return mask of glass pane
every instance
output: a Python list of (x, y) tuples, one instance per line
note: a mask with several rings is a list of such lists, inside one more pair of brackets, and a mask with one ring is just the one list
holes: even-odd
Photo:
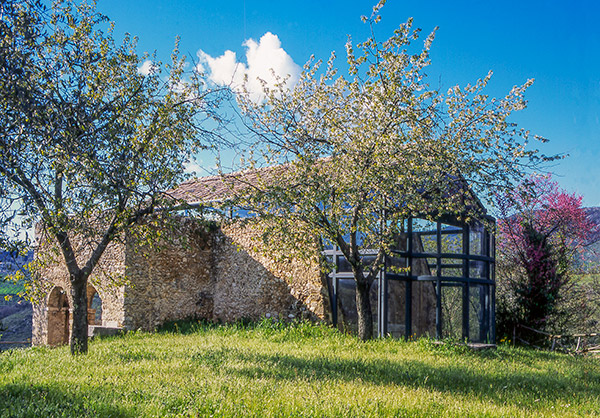
[(388, 323), (387, 327), (389, 335), (396, 338), (400, 338), (405, 336), (405, 324), (406, 282), (402, 281), (388, 280)]
[(435, 282), (412, 282), (412, 319), (411, 323), (412, 329), (412, 333), (414, 337), (428, 336), (434, 338), (436, 333), (436, 307)]
[[(338, 328), (344, 331), (356, 334), (358, 330), (358, 315), (356, 307), (356, 285), (354, 279), (340, 279), (338, 281)], [(373, 325), (374, 333), (377, 329), (377, 313), (378, 305), (377, 301), (378, 287), (378, 279), (372, 285), (369, 295), (371, 304)]]
[(470, 261), (469, 264), (470, 268), (469, 269), (469, 273), (471, 278), (486, 278), (485, 271), (485, 262), (481, 261)]
[(413, 253), (437, 253), (437, 237), (436, 239), (437, 223), (426, 220), (418, 219), (413, 219)]
[(422, 253), (437, 254), (437, 239), (435, 234), (425, 234), (417, 233), (413, 235), (413, 253)]
[(474, 285), (470, 287), (469, 302), (469, 337), (472, 342), (486, 342), (489, 328), (489, 319), (485, 313), (485, 309), (488, 303), (487, 296), (487, 292), (488, 286), (484, 285)]
[(376, 256), (374, 255), (366, 255), (362, 257), (363, 265), (365, 269), (369, 268), (374, 262), (376, 260)]
[(408, 274), (408, 270), (406, 266), (406, 262), (407, 262), (406, 258), (394, 256), (392, 257), (388, 257), (387, 262), (387, 270), (389, 273), (396, 274), (404, 276)]
[(429, 262), (430, 260), (432, 266), (435, 266), (435, 259), (417, 258), (412, 258), (412, 275), (416, 277), (427, 276), (435, 276), (436, 273), (435, 268), (431, 268)]
[(482, 225), (477, 223), (470, 226), (470, 230), (469, 239), (470, 240), (469, 247), (470, 254), (477, 255), (485, 255), (484, 241), (484, 237), (485, 231)]
[(463, 277), (463, 270), (460, 266), (460, 268), (456, 267), (450, 268), (446, 267), (442, 268), (442, 276), (445, 277)]
[(344, 256), (338, 256), (337, 261), (337, 271), (340, 272), (350, 272), (352, 271), (350, 263), (346, 260)]
[(441, 245), (442, 243), (441, 252), (444, 253), (459, 254), (463, 253), (463, 232), (462, 228), (446, 224), (441, 224), (441, 229), (442, 233), (441, 238)]
[(442, 337), (445, 338), (462, 339), (462, 301), (463, 293), (462, 286), (444, 286), (442, 289)]
[(355, 290), (356, 288), (354, 279), (338, 279), (338, 290), (337, 294), (338, 310), (338, 326), (341, 330), (356, 333), (357, 331), (357, 316), (355, 296)]
[[(100, 297), (98, 293), (96, 292), (93, 297), (91, 305), (91, 310), (95, 310), (95, 325), (102, 325), (102, 302)], [(94, 325), (94, 324), (90, 324), (90, 325)]]

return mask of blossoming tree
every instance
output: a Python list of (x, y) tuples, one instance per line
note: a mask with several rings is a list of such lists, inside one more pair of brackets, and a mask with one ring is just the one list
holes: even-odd
[[(390, 38), (382, 42), (374, 36), (355, 46), (350, 39), (346, 46), (347, 75), (339, 75), (333, 55), (324, 71), (316, 64), (308, 62), (298, 82), (290, 92), (282, 79), (276, 88), (270, 90), (265, 82), (264, 101), (257, 102), (249, 93), (240, 95), (240, 105), (254, 137), (245, 160), (248, 168), (262, 165), (287, 164), (279, 178), (252, 185), (252, 193), (239, 197), (238, 204), (250, 208), (273, 223), (273, 247), (280, 247), (283, 243), (306, 238), (307, 233), (337, 245), (350, 265), (355, 279), (359, 338), (372, 338), (373, 326), (369, 292), (395, 236), (400, 233), (404, 220), (411, 216), (424, 216), (432, 219), (445, 214), (457, 216), (463, 219), (482, 215), (472, 203), (475, 194), (488, 201), (497, 189), (512, 189), (525, 171), (545, 159), (528, 143), (534, 136), (509, 121), (511, 113), (525, 108), (524, 92), (533, 80), (513, 88), (503, 99), (490, 98), (484, 91), (492, 73), (472, 85), (451, 87), (445, 94), (427, 85), (425, 71), (430, 63), (429, 55), (435, 31), (425, 38), (422, 49), (410, 45), (419, 38), (420, 29), (413, 29), (412, 18), (399, 27)], [(362, 18), (375, 32), (382, 0), (370, 16)], [(374, 260), (367, 260), (360, 255), (363, 247), (378, 253)]]
[(502, 217), (498, 220), (498, 235), (499, 279), (506, 281), (500, 285), (506, 287), (504, 297), (513, 301), (506, 300), (502, 302), (513, 305), (502, 307), (511, 311), (512, 321), (537, 329), (550, 329), (558, 312), (559, 303), (572, 280), (573, 267), (582, 251), (594, 227), (581, 205), (582, 197), (562, 190), (550, 176), (534, 176), (510, 193), (504, 194), (499, 200), (499, 209)]

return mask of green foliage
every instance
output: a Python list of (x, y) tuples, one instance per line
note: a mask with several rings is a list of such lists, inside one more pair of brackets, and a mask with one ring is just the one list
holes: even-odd
[(0, 213), (8, 217), (14, 214), (8, 209), (18, 210), (21, 219), (32, 221), (42, 220), (51, 234), (73, 230), (84, 236), (102, 236), (108, 226), (120, 227), (159, 203), (164, 204), (164, 192), (184, 179), (183, 166), (190, 154), (204, 146), (212, 134), (200, 127), (205, 118), (215, 118), (212, 90), (206, 90), (198, 73), (184, 73), (185, 61), (174, 49), (171, 63), (164, 66), (152, 56), (139, 56), (136, 52), (136, 39), (127, 35), (120, 46), (112, 39), (112, 24), (90, 4), (67, 1), (54, 2), (51, 11), (30, 1), (18, 2), (9, 1), (4, 7), (0, 26), (2, 30), (1, 89), (0, 105), (2, 109), (0, 167), (3, 199), (10, 199), (12, 205)]
[[(425, 38), (421, 48), (414, 45), (421, 35), (411, 19), (400, 25), (388, 39), (380, 42), (375, 35), (383, 1), (363, 21), (371, 26), (371, 37), (356, 45), (349, 39), (346, 45), (347, 75), (337, 69), (334, 53), (323, 70), (320, 61), (307, 63), (294, 90), (287, 90), (284, 78), (272, 89), (264, 82), (264, 100), (257, 102), (254, 94), (246, 91), (239, 95), (239, 102), (254, 140), (244, 161), (246, 169), (282, 163), (280, 171), (264, 171), (252, 187), (243, 188), (235, 204), (253, 210), (271, 223), (271, 246), (275, 252), (284, 242), (307, 241), (306, 230), (338, 246), (351, 266), (357, 286), (358, 326), (361, 338), (369, 338), (372, 331), (368, 292), (396, 235), (401, 232), (403, 221), (412, 215), (435, 219), (445, 214), (460, 219), (483, 218), (483, 210), (475, 195), (489, 201), (497, 189), (511, 189), (522, 179), (525, 172), (546, 159), (529, 145), (530, 139), (540, 139), (508, 121), (512, 114), (526, 107), (524, 93), (534, 80), (515, 87), (503, 98), (492, 98), (484, 93), (492, 72), (471, 85), (454, 87), (443, 93), (428, 85), (426, 76), (435, 30)], [(377, 259), (369, 265), (362, 261), (360, 247), (377, 250)]]
[[(57, 0), (48, 10), (41, 2), (33, 0), (3, 1), (0, 16), (0, 224), (3, 228), (0, 245), (14, 237), (7, 236), (5, 226), (16, 225), (23, 228), (37, 226), (40, 248), (36, 262), (40, 267), (49, 262), (64, 262), (67, 266), (74, 299), (72, 343), (85, 351), (87, 327), (85, 305), (85, 284), (109, 244), (124, 237), (124, 231), (157, 210), (165, 211), (178, 205), (167, 192), (185, 179), (184, 165), (192, 154), (215, 139), (214, 131), (205, 129), (209, 120), (211, 127), (216, 127), (218, 95), (204, 84), (201, 74), (186, 71), (185, 59), (180, 56), (176, 45), (169, 64), (164, 65), (153, 56), (140, 56), (136, 51), (136, 39), (127, 34), (120, 45), (113, 38), (113, 24), (95, 8), (95, 2)], [(158, 240), (158, 229), (148, 228), (150, 232), (146, 235)]]
[(0, 353), (0, 414), (4, 416), (106, 416), (127, 417), (140, 416), (299, 417), (308, 416), (331, 417), (594, 417), (600, 413), (600, 367), (596, 360), (501, 346), (495, 351), (473, 352), (463, 346), (437, 345), (425, 340), (406, 342), (389, 339), (363, 342), (325, 326), (306, 323), (287, 324), (266, 320), (258, 323), (220, 326), (204, 323), (188, 323), (195, 328), (184, 333), (168, 332), (153, 334), (139, 332), (92, 341), (87, 357), (71, 357), (66, 348), (38, 348)]

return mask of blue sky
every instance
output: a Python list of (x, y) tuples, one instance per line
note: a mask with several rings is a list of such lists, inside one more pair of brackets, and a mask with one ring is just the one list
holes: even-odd
[[(558, 1), (529, 0), (492, 2), (459, 0), (427, 1), (389, 0), (382, 10), (382, 22), (377, 28), (378, 39), (386, 39), (396, 27), (412, 16), (415, 26), (422, 28), (425, 36), (435, 27), (439, 27), (431, 53), (432, 65), (428, 71), (430, 84), (444, 90), (453, 85), (474, 82), (491, 70), (495, 72), (487, 93), (501, 97), (513, 87), (533, 77), (536, 81), (526, 95), (530, 105), (513, 119), (521, 126), (549, 139), (550, 143), (538, 145), (545, 154), (567, 153), (571, 155), (550, 168), (564, 189), (584, 195), (584, 206), (600, 205), (600, 103), (600, 5), (596, 0)], [(195, 60), (200, 49), (211, 58), (219, 58), (227, 49), (235, 52), (238, 61), (247, 64), (245, 40), (252, 39), (259, 45), (261, 37), (269, 32), (277, 37), (290, 61), (302, 66), (312, 54), (325, 61), (334, 49), (343, 62), (344, 45), (349, 33), (355, 42), (365, 40), (369, 28), (360, 21), (360, 16), (370, 14), (374, 1), (279, 1), (237, 0), (216, 2), (199, 0), (147, 0), (143, 2), (118, 0), (98, 0), (98, 9), (116, 23), (115, 34), (117, 40), (126, 32), (139, 37), (138, 52), (157, 52), (158, 57), (166, 61), (174, 45), (175, 36), (181, 36), (180, 50)]]

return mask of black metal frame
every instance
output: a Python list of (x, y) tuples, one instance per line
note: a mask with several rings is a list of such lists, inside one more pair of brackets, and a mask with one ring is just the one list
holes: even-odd
[[(445, 219), (435, 222), (435, 230), (427, 231), (413, 231), (414, 220), (422, 218), (408, 218), (406, 232), (407, 236), (406, 251), (394, 250), (386, 257), (384, 267), (378, 276), (377, 309), (377, 333), (380, 337), (388, 335), (389, 281), (400, 281), (405, 283), (405, 315), (404, 334), (407, 339), (412, 337), (412, 314), (413, 284), (417, 282), (433, 282), (435, 286), (436, 309), (435, 330), (435, 338), (441, 339), (444, 333), (443, 326), (442, 297), (443, 287), (462, 287), (462, 339), (466, 341), (486, 342), (491, 343), (495, 342), (495, 249), (494, 236), (480, 224), (480, 254), (471, 254), (471, 228), (477, 224), (467, 224)], [(331, 258), (334, 267), (329, 276), (331, 285), (330, 294), (333, 324), (338, 325), (338, 301), (339, 279), (353, 278), (352, 272), (338, 272), (339, 262), (345, 258), (339, 249), (335, 246), (324, 251), (324, 255)], [(479, 304), (481, 311), (479, 322), (479, 338), (470, 338), (470, 313), (469, 309), (471, 286), (481, 286)], [(442, 253), (442, 237), (447, 234), (458, 235), (462, 229), (462, 253)], [(435, 236), (437, 252), (416, 252), (413, 243), (413, 236)], [(435, 264), (427, 264), (429, 268), (435, 268), (435, 275), (419, 276), (413, 274), (413, 261), (417, 259), (435, 259)], [(405, 259), (406, 274), (400, 274), (390, 271), (389, 265), (392, 258)], [(470, 270), (472, 261), (484, 264), (481, 277), (471, 277)], [(442, 275), (444, 268), (454, 268), (462, 270), (462, 276), (457, 277)], [(365, 250), (360, 253), (364, 256), (375, 256), (376, 251)], [(444, 224), (461, 229), (447, 230), (441, 229)], [(489, 217), (488, 222), (494, 223), (494, 219)]]

